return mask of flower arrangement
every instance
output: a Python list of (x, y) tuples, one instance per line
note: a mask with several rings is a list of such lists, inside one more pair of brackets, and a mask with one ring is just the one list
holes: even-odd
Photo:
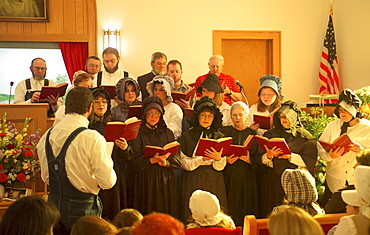
[(370, 120), (370, 86), (365, 86), (359, 89), (355, 90), (354, 89), (354, 93), (361, 99), (362, 103), (362, 104), (360, 107), (360, 112), (364, 114), (365, 114), (365, 118)]
[(28, 124), (31, 118), (26, 118), (21, 133), (19, 133), (14, 123), (6, 122), (6, 114), (5, 112), (0, 124), (0, 184), (7, 186), (24, 186), (27, 181), (35, 181), (38, 177), (38, 173), (40, 170), (40, 166), (39, 161), (36, 155), (36, 145), (41, 137), (39, 129), (36, 133), (29, 135), (26, 139)]

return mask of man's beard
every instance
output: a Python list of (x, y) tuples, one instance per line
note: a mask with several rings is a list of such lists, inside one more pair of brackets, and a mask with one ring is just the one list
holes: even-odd
[(43, 77), (41, 77), (35, 76), (34, 72), (32, 72), (33, 78), (37, 80), (43, 80), (45, 77), (46, 75), (46, 71)]
[(165, 71), (159, 71), (155, 69), (153, 69), (155, 74), (158, 75), (163, 76), (167, 75), (167, 72)]
[(114, 69), (110, 69), (105, 66), (105, 63), (104, 65), (105, 71), (107, 71), (109, 73), (113, 73), (117, 71), (119, 66), (119, 63), (116, 63), (118, 64), (114, 67), (112, 68)]

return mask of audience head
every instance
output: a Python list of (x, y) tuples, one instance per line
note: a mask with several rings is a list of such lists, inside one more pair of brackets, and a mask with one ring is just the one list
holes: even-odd
[(102, 54), (103, 59), (103, 63), (105, 70), (109, 73), (113, 73), (118, 70), (120, 58), (118, 50), (114, 48), (110, 47), (109, 47), (105, 49)]
[(247, 116), (248, 116), (250, 111), (248, 106), (243, 102), (239, 101), (235, 102), (234, 102), (231, 107), (230, 112), (231, 119), (233, 123), (233, 126), (237, 128), (237, 127), (244, 128), (246, 127)]
[(75, 87), (69, 91), (66, 97), (66, 106), (65, 113), (68, 114), (74, 113), (76, 114), (85, 115), (89, 116), (91, 112), (92, 114), (93, 108), (94, 98), (91, 92), (88, 88), (82, 87)]
[(307, 171), (302, 169), (286, 169), (283, 173), (281, 178), (281, 182), (285, 193), (286, 200), (288, 205), (301, 208), (308, 212), (309, 214), (314, 215), (318, 214), (318, 210), (316, 210), (315, 205), (318, 198), (318, 194), (316, 188), (315, 180), (313, 176)]
[(92, 93), (94, 98), (94, 113), (95, 119), (102, 120), (104, 124), (111, 120), (111, 100), (108, 92), (102, 88), (98, 87), (98, 88), (93, 89)]
[(122, 101), (126, 101), (128, 104), (132, 104), (135, 100), (136, 101), (140, 94), (140, 87), (136, 80), (135, 80), (131, 78), (122, 78), (117, 82), (116, 87), (117, 98)]
[(169, 215), (160, 213), (152, 213), (154, 214), (147, 215), (140, 221), (135, 222), (134, 227), (133, 225), (132, 235), (183, 235), (185, 234), (184, 230), (184, 226), (181, 222)]
[(370, 149), (365, 149), (361, 151), (356, 157), (357, 162), (356, 166), (360, 165), (369, 166), (370, 166)]
[(88, 74), (94, 74), (92, 75), (99, 73), (101, 69), (101, 63), (100, 59), (96, 56), (89, 56), (85, 63), (85, 69)]
[(160, 52), (156, 52), (152, 54), (151, 59), (151, 63), (152, 71), (157, 75), (166, 75), (167, 71), (166, 72), (167, 57), (164, 53)]
[(45, 78), (47, 69), (45, 60), (41, 58), (36, 58), (31, 61), (30, 71), (32, 72), (32, 76), (37, 80), (41, 80)]
[(150, 128), (154, 128), (158, 125), (164, 127), (166, 127), (163, 117), (165, 111), (163, 107), (163, 104), (161, 99), (155, 96), (151, 97), (149, 97), (145, 98), (142, 104), (142, 116), (141, 121), (142, 119), (142, 124), (140, 125), (146, 125)]
[(363, 211), (365, 208), (370, 206), (370, 167), (368, 166), (358, 166), (355, 168), (354, 175), (354, 184), (357, 192), (360, 199), (361, 210)]
[(137, 221), (143, 220), (142, 219), (143, 217), (141, 213), (135, 209), (123, 209), (117, 214), (113, 222), (116, 227), (118, 228), (131, 227)]
[(220, 75), (222, 72), (224, 65), (224, 60), (223, 56), (219, 55), (214, 55), (209, 58), (209, 64), (208, 62), (209, 69), (211, 74), (216, 74), (214, 75), (220, 76)]
[(347, 123), (351, 121), (356, 118), (361, 118), (365, 116), (360, 112), (358, 110), (362, 103), (360, 99), (352, 90), (348, 89), (344, 89), (339, 96), (338, 105), (334, 110), (334, 114), (341, 119), (342, 119), (342, 121)]
[(117, 234), (118, 231), (116, 227), (112, 224), (103, 219), (96, 216), (83, 216), (76, 220), (72, 227), (71, 234), (72, 235), (110, 235)]
[(167, 63), (167, 75), (171, 77), (175, 83), (180, 81), (182, 76), (182, 65), (180, 61), (176, 60), (172, 60)]
[(209, 192), (200, 190), (195, 190), (192, 194), (189, 201), (189, 207), (191, 211), (192, 215), (192, 221), (193, 221), (203, 227), (221, 227), (230, 228), (235, 226), (229, 216), (225, 215), (221, 210), (219, 201), (217, 197), (213, 194)]
[(259, 97), (257, 105), (258, 111), (265, 112), (263, 111), (269, 110), (269, 112), (273, 112), (272, 111), (280, 106), (283, 95), (279, 94), (282, 88), (281, 80), (280, 77), (272, 75), (265, 75), (260, 78), (260, 87), (258, 91), (258, 97)]
[(93, 82), (94, 76), (91, 74), (89, 74), (81, 70), (80, 70), (76, 72), (75, 71), (73, 78), (72, 83), (74, 87), (78, 87), (78, 86), (82, 87), (91, 88), (93, 87)]
[(202, 97), (208, 96), (210, 98), (214, 100), (217, 106), (221, 106), (223, 102), (224, 99), (222, 87), (221, 87), (219, 79), (216, 74), (209, 74), (201, 84), (197, 87), (197, 91), (201, 94), (202, 94)]
[(355, 214), (359, 214), (360, 210), (360, 199), (358, 195), (356, 190), (343, 190), (341, 193), (342, 198), (345, 203), (347, 204), (346, 209), (347, 214), (350, 215)]
[(60, 214), (57, 208), (51, 202), (47, 202), (39, 196), (27, 196), (19, 199), (9, 206), (4, 215), (1, 222), (0, 227), (0, 234), (5, 235), (48, 235), (52, 234), (53, 226), (57, 223), (60, 218)]
[(219, 109), (217, 108), (215, 103), (211, 98), (207, 97), (202, 97), (201, 99), (197, 101), (194, 107), (194, 111), (192, 116), (188, 119), (189, 125), (192, 127), (199, 128), (203, 129), (204, 128), (208, 129), (210, 127), (214, 130), (218, 130), (222, 125), (222, 116), (223, 116)]
[(146, 88), (150, 96), (155, 96), (159, 97), (162, 101), (166, 101), (171, 102), (173, 101), (171, 94), (172, 90), (174, 86), (174, 82), (173, 82), (172, 78), (166, 75), (164, 76), (159, 76), (161, 75), (154, 77), (153, 80), (147, 83)]
[(304, 210), (300, 208), (296, 207), (291, 207), (286, 205), (277, 207), (276, 212), (270, 215), (268, 225), (270, 235), (313, 235), (311, 234), (320, 235), (324, 235), (322, 228), (318, 222), (309, 214)]

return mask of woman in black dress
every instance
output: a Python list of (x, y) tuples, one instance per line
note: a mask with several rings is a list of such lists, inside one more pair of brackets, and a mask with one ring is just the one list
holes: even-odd
[(281, 182), (281, 176), (285, 169), (296, 169), (296, 168), (308, 170), (313, 176), (318, 154), (316, 141), (315, 141), (310, 133), (304, 128), (299, 120), (300, 109), (296, 103), (292, 101), (286, 101), (277, 112), (273, 115), (274, 128), (264, 133), (264, 136), (270, 139), (273, 138), (284, 138), (291, 152), (289, 155), (282, 155), (282, 149), (274, 147), (269, 149), (265, 146), (265, 150), (261, 150), (259, 159), (262, 163), (262, 167), (257, 177), (260, 181), (259, 197), (260, 211), (260, 217), (267, 217), (275, 206), (281, 205), (283, 201), (284, 193)]
[(204, 97), (195, 103), (194, 112), (189, 121), (191, 129), (180, 137), (181, 149), (181, 165), (184, 169), (182, 183), (182, 219), (185, 224), (191, 219), (189, 205), (189, 199), (193, 192), (199, 189), (210, 192), (217, 196), (224, 211), (227, 209), (227, 203), (224, 179), (222, 171), (226, 164), (226, 158), (222, 156), (222, 150), (218, 152), (212, 148), (207, 150), (206, 157), (196, 156), (195, 152), (200, 138), (218, 139), (225, 136), (217, 130), (221, 127), (222, 119), (222, 115), (221, 113), (212, 99), (208, 97)]
[(147, 145), (161, 147), (176, 140), (172, 131), (168, 129), (163, 119), (164, 110), (162, 102), (158, 97), (148, 97), (143, 101), (142, 108), (142, 121), (137, 138), (132, 141), (132, 147), (134, 150), (134, 161), (137, 169), (134, 174), (134, 199), (133, 203), (134, 207), (144, 215), (154, 212), (159, 212), (169, 214), (173, 216), (177, 216), (177, 203), (176, 186), (174, 170), (180, 168), (180, 160), (175, 156), (169, 156), (169, 153), (162, 155), (158, 155), (158, 153), (151, 157), (144, 157), (144, 150)]
[[(246, 156), (235, 156), (234, 154), (227, 156), (227, 164), (224, 170), (224, 174), (228, 203), (228, 211), (237, 226), (243, 226), (244, 215), (253, 215), (259, 217), (258, 210), (257, 186), (254, 172), (254, 168), (258, 166), (256, 158), (258, 153), (258, 145), (253, 141), (252, 149), (248, 152)], [(234, 145), (243, 145), (248, 137), (248, 136), (257, 134), (257, 132), (246, 125), (247, 112), (250, 110), (245, 103), (239, 101), (232, 104), (230, 112), (233, 124), (232, 126), (222, 127), (220, 130), (225, 136), (233, 138), (232, 143)]]
[[(117, 181), (114, 187), (108, 190), (100, 190), (99, 195), (101, 199), (103, 204), (103, 208), (102, 217), (110, 221), (113, 221), (116, 214), (120, 212), (122, 209), (127, 208), (126, 187), (125, 164), (132, 155), (133, 151), (132, 150), (124, 138), (118, 139), (113, 143), (109, 142), (106, 144), (111, 147), (107, 149), (113, 149), (112, 154), (112, 159), (114, 163), (114, 169), (117, 175)], [(111, 100), (109, 95), (104, 89), (100, 88), (93, 89), (94, 103), (94, 109), (93, 120), (89, 126), (90, 129), (94, 129), (103, 135), (107, 122), (111, 120), (110, 103)]]

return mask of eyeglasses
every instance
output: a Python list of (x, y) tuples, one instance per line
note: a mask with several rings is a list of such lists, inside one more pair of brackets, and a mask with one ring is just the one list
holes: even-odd
[(106, 100), (101, 100), (103, 101), (99, 100), (95, 100), (94, 103), (97, 104), (106, 104), (109, 102)]
[(154, 112), (147, 112), (146, 115), (151, 117), (155, 116), (153, 117), (157, 117), (161, 116), (161, 113), (157, 112), (152, 113)]
[(212, 114), (208, 114), (210, 115), (204, 114), (203, 113), (199, 115), (201, 116), (199, 117), (206, 118), (214, 118), (214, 115)]
[(91, 68), (99, 68), (101, 66), (97, 65), (89, 64), (88, 66)]
[(239, 113), (241, 114), (232, 114), (232, 117), (236, 118), (239, 117), (241, 118), (245, 116), (245, 114), (243, 113)]
[(32, 67), (36, 70), (40, 70), (42, 71), (46, 70), (46, 67)]
[(277, 94), (271, 93), (267, 93), (269, 94), (263, 93), (261, 93), (260, 96), (263, 97), (268, 96), (266, 97), (271, 97)]

